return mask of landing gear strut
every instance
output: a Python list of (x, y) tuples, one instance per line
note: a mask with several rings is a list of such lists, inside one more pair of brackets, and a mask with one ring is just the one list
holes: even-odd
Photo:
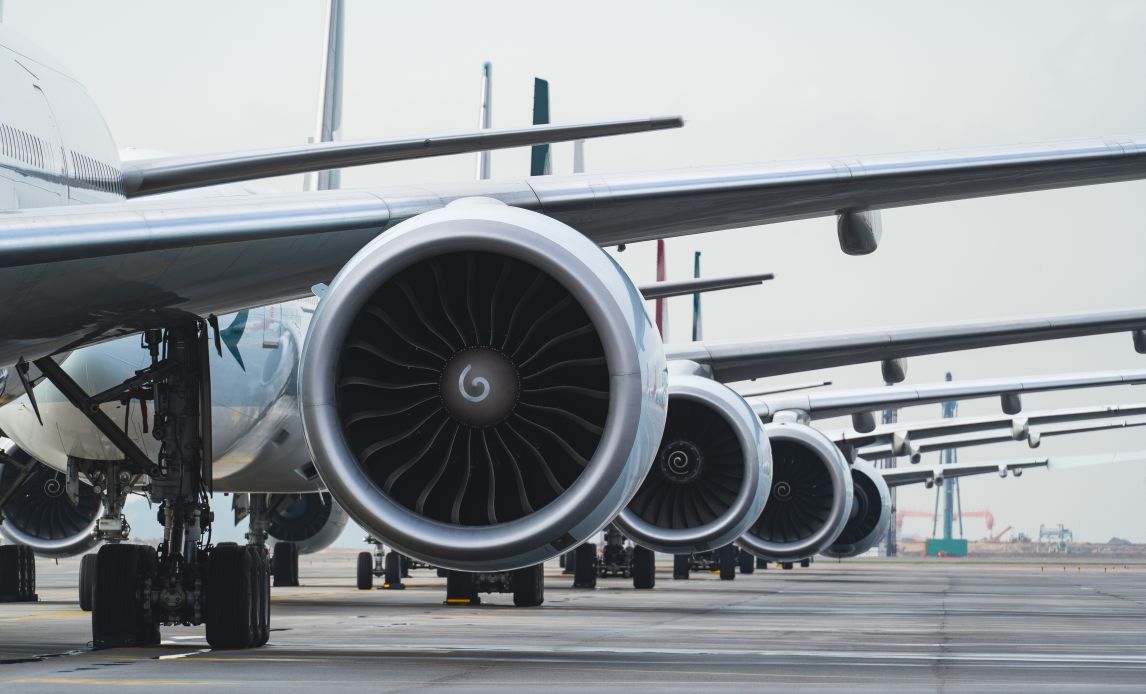
[[(104, 507), (122, 516), (122, 504), (108, 503), (109, 497), (122, 498), (134, 482), (146, 480), (143, 490), (158, 507), (165, 534), (158, 548), (124, 544), (107, 544), (99, 551), (92, 601), (93, 642), (96, 648), (157, 644), (160, 625), (207, 625), (207, 640), (215, 648), (244, 648), (265, 644), (269, 629), (269, 571), (265, 546), (210, 545), (212, 462), (208, 323), (200, 319), (190, 319), (163, 329), (150, 329), (142, 335), (152, 363), (115, 388), (90, 396), (51, 358), (36, 360), (41, 372), (125, 455), (122, 461), (103, 462), (104, 470), (83, 470), (89, 477), (103, 475)], [(157, 461), (153, 461), (99, 407), (103, 402), (154, 402), (152, 435), (161, 443)]]

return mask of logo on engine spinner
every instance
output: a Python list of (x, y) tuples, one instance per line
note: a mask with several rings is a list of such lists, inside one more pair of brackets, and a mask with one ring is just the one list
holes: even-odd
[(478, 403), (484, 401), (489, 396), (490, 390), (490, 386), (489, 382), (486, 378), (479, 376), (474, 378), (471, 382), (473, 386), (482, 388), (478, 395), (472, 395), (467, 389), (465, 380), (472, 368), (472, 364), (467, 364), (461, 373), (458, 380), (458, 388), (461, 395), (467, 400), (474, 403)]
[(454, 419), (466, 425), (477, 427), (493, 426), (511, 415), (516, 407), (521, 387), (521, 383), (515, 366), (508, 356), (493, 348), (482, 346), (460, 350), (447, 361), (439, 380), (439, 395), (446, 410)]

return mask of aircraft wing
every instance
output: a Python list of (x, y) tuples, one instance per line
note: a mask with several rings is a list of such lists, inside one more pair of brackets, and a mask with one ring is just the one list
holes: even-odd
[(948, 465), (920, 466), (879, 470), (890, 488), (915, 483), (934, 483), (939, 479), (945, 479), (993, 473), (1005, 476), (1009, 473), (1019, 476), (1024, 469), (1041, 467), (1053, 470), (1058, 470), (1116, 463), (1146, 463), (1146, 450), (1124, 452), (1067, 456), (1054, 456), (979, 463), (959, 463)]
[[(140, 329), (165, 310), (216, 314), (305, 296), (313, 285), (328, 281), (359, 248), (390, 226), (463, 197), (486, 196), (552, 216), (605, 245), (843, 213), (841, 224), (854, 212), (948, 200), (1146, 178), (1146, 139), (959, 151), (890, 157), (690, 169), (638, 174), (549, 176), (502, 182), (480, 181), (449, 185), (184, 200), (137, 200), (101, 205), (0, 212), (0, 288), (6, 300), (0, 314), (0, 364), (31, 358)], [(729, 381), (759, 375), (757, 368), (737, 368), (738, 359), (712, 361), (715, 370), (730, 372)], [(323, 169), (341, 165), (336, 160), (312, 161), (301, 168)], [(1140, 327), (1138, 313), (1123, 329)], [(820, 350), (823, 366), (833, 361)], [(252, 170), (251, 177), (271, 174)]]
[[(1146, 383), (1146, 370), (1126, 371), (1089, 372), (1046, 376), (942, 382), (909, 386), (892, 386), (836, 391), (826, 391), (747, 398), (761, 419), (768, 421), (778, 412), (795, 411), (812, 419), (821, 419), (877, 410), (929, 404), (947, 401), (1083, 388)], [(858, 443), (868, 437), (888, 436), (906, 427), (919, 428), (908, 422), (897, 426), (889, 425), (866, 433), (840, 432), (840, 439)], [(952, 426), (952, 422), (966, 420), (940, 420), (946, 426)], [(1009, 426), (1011, 418), (998, 426)]]
[(864, 433), (848, 430), (824, 431), (825, 435), (837, 443), (859, 448), (896, 441), (920, 443), (932, 438), (960, 434), (1004, 429), (1011, 431), (1014, 440), (1022, 440), (1039, 427), (1054, 424), (1146, 415), (1146, 403), (1139, 404), (1068, 408), (1025, 413), (1021, 415), (993, 415), (896, 423), (877, 426), (872, 432)]
[(665, 346), (668, 360), (686, 360), (695, 362), (708, 370), (712, 377), (723, 383), (881, 360), (1029, 342), (1146, 329), (1146, 310), (1129, 310), (996, 321), (965, 323), (816, 335), (801, 337), (685, 343)]
[[(921, 454), (953, 448), (960, 448), (1019, 440), (1011, 429), (1000, 428), (988, 430), (936, 436), (917, 441), (911, 441), (908, 446), (913, 463), (917, 463)], [(1036, 448), (1044, 437), (1085, 433), (1123, 428), (1146, 426), (1146, 421), (1138, 419), (1106, 419), (1094, 421), (1068, 422), (1043, 426), (1025, 437), (1031, 448)], [(859, 456), (866, 459), (877, 459), (907, 454), (902, 446), (897, 447), (895, 442), (884, 442), (857, 448), (855, 452)]]

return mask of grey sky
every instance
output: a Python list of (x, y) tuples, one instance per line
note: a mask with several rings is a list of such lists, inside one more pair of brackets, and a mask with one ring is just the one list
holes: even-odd
[[(588, 143), (588, 170), (611, 171), (1146, 134), (1146, 92), (1137, 84), (1146, 64), (1146, 4), (1134, 2), (789, 3), (733, 2), (410, 2), (349, 1), (343, 134), (347, 138), (457, 131), (476, 125), (481, 62), (494, 62), (494, 126), (528, 124), (533, 75), (550, 79), (555, 122), (680, 113), (689, 121), (683, 130)], [(848, 258), (839, 253), (832, 219), (723, 232), (669, 241), (670, 279), (690, 275), (693, 250), (702, 250), (705, 274), (776, 271), (778, 279), (765, 287), (709, 297), (705, 302), (706, 338), (758, 336), (1142, 306), (1146, 301), (1146, 235), (1141, 233), (1140, 209), (1146, 183), (1131, 183), (886, 211), (883, 247), (870, 257)], [(316, 0), (157, 2), (7, 0), (4, 21), (53, 52), (89, 88), (121, 145), (190, 153), (304, 142), (313, 132), (324, 4)], [(965, 509), (990, 509), (1001, 523), (1032, 534), (1040, 524), (1064, 523), (1084, 539), (1104, 541), (1115, 535), (1146, 542), (1146, 468), (1029, 473), (1020, 480), (979, 479), (962, 483)], [(941, 380), (946, 369), (963, 379), (1144, 366), (1126, 334), (915, 359), (908, 374), (914, 382)], [(348, 170), (345, 187), (470, 179), (472, 156)], [(1146, 448), (1146, 432), (1137, 430), (1049, 440), (1038, 452), (1048, 454)], [(1146, 389), (1130, 388), (1029, 397), (1027, 409), (1146, 400)], [(616, 256), (637, 281), (653, 278), (653, 246), (644, 243)], [(878, 365), (825, 371), (840, 386), (877, 384)], [(528, 170), (526, 151), (494, 153), (494, 177), (520, 176)], [(961, 460), (1019, 457), (1034, 452), (1017, 444), (965, 451)], [(688, 301), (672, 305), (670, 339), (688, 339)], [(901, 509), (931, 509), (934, 493), (919, 489), (900, 493)], [(964, 415), (995, 412), (995, 400), (962, 404)], [(555, 173), (571, 170), (569, 146), (554, 150)], [(900, 418), (935, 418), (939, 407), (905, 410)], [(298, 189), (300, 178), (271, 181), (276, 188)], [(968, 522), (969, 537), (983, 536), (982, 526)]]

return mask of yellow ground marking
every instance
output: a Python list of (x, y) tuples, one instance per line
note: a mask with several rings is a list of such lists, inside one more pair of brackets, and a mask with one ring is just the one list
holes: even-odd
[[(54, 684), (108, 686), (146, 686), (150, 687), (161, 686), (204, 686), (204, 680), (160, 680), (126, 679), (69, 678), (55, 677), (43, 677), (41, 678), (25, 678), (6, 680), (5, 684)], [(215, 686), (229, 684), (237, 685), (239, 682), (210, 681), (210, 685)]]
[(220, 657), (192, 656), (191, 657), (173, 658), (168, 659), (162, 662), (185, 662), (192, 661), (215, 662), (334, 662), (334, 660), (329, 658), (311, 657)]

